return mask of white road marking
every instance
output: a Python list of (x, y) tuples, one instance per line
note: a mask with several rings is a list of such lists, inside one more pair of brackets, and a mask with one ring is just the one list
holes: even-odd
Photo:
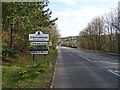
[(114, 72), (119, 73), (120, 73), (120, 71), (116, 70), (114, 70)]
[[(77, 52), (78, 55), (86, 60), (90, 62), (100, 62), (112, 64), (118, 64), (120, 63), (116, 63), (105, 61), (93, 61), (83, 56), (79, 53), (79, 51), (73, 49), (72, 52)], [(115, 71), (111, 70), (107, 70), (110, 72), (114, 74), (115, 75), (119, 76), (120, 78), (120, 75), (118, 74), (120, 71), (114, 70)], [(109, 59), (111, 58), (107, 58), (105, 59)]]
[(90, 62), (93, 61), (79, 54), (78, 55)]
[[(108, 57), (104, 57), (104, 59), (108, 59), (113, 60), (117, 62), (118, 62), (118, 60), (109, 58)], [(73, 49), (73, 51), (78, 52), (76, 53), (80, 53), (80, 51), (76, 50)], [(97, 55), (92, 55), (94, 57)], [(117, 63), (113, 63), (114, 64), (119, 64)], [(108, 63), (109, 63), (109, 62), (108, 61)], [(112, 64), (112, 63), (111, 63), (111, 64)]]
[[(79, 51), (75, 50), (71, 51), (74, 52), (74, 51), (78, 53), (78, 55), (87, 60), (91, 62), (91, 61), (94, 62), (101, 62), (111, 64), (117, 64), (118, 65), (120, 63), (116, 63), (105, 61), (94, 61), (87, 58), (81, 55), (80, 55)], [(105, 57), (103, 58), (109, 59), (111, 58), (107, 58)], [(115, 60), (114, 59), (114, 61), (115, 61)]]
[(95, 62), (101, 62), (111, 64), (117, 64), (119, 63), (115, 63), (106, 61), (92, 61)]
[(119, 74), (114, 72), (115, 71), (109, 70), (108, 71), (120, 77), (120, 75)]

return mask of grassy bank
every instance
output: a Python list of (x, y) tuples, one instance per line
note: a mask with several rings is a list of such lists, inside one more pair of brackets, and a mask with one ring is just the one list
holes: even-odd
[(32, 56), (29, 54), (25, 55), (21, 55), (21, 57), (15, 62), (9, 65), (4, 65), (2, 68), (2, 87), (5, 88), (48, 88), (50, 87), (53, 74), (54, 70), (54, 67), (57, 55), (57, 50), (50, 50), (49, 53), (49, 55), (47, 55), (47, 63), (45, 63), (45, 60), (43, 55), (35, 55), (35, 60), (37, 67), (33, 67), (32, 60)]

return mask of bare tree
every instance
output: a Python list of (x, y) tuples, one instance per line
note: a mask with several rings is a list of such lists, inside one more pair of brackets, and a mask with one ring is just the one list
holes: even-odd
[[(111, 24), (118, 23), (118, 17), (117, 19), (118, 15), (117, 10), (111, 10), (110, 12), (101, 17), (96, 17), (89, 23), (88, 24), (85, 29), (84, 29), (80, 32), (78, 42), (79, 42), (79, 46), (83, 48), (95, 50), (104, 51), (118, 53), (120, 53), (119, 50), (120, 52), (120, 47), (119, 49), (120, 43), (119, 44), (120, 40), (120, 36), (118, 28), (117, 28)], [(120, 25), (116, 24), (118, 25), (117, 27)]]

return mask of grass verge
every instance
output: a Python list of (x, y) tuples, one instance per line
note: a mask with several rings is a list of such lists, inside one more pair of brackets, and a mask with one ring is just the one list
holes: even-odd
[(50, 50), (49, 53), (49, 55), (47, 55), (47, 63), (45, 63), (45, 60), (43, 55), (35, 55), (35, 61), (37, 66), (35, 67), (33, 67), (32, 62), (32, 56), (30, 54), (26, 55), (21, 55), (21, 59), (20, 57), (19, 60), (15, 62), (8, 66), (7, 64), (7, 66), (3, 66), (2, 69), (2, 87), (5, 88), (50, 88), (51, 83), (54, 71), (55, 62), (57, 57), (57, 50)]

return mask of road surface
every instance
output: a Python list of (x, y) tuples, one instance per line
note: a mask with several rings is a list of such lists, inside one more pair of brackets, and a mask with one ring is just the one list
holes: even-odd
[(54, 79), (53, 82), (53, 88), (118, 88), (119, 86), (118, 82), (120, 77), (120, 73), (118, 69), (118, 63), (119, 65), (118, 59), (120, 56), (112, 55), (105, 54), (97, 52), (89, 51), (78, 50), (77, 48), (61, 47), (59, 47), (59, 50), (57, 62), (56, 66)]

